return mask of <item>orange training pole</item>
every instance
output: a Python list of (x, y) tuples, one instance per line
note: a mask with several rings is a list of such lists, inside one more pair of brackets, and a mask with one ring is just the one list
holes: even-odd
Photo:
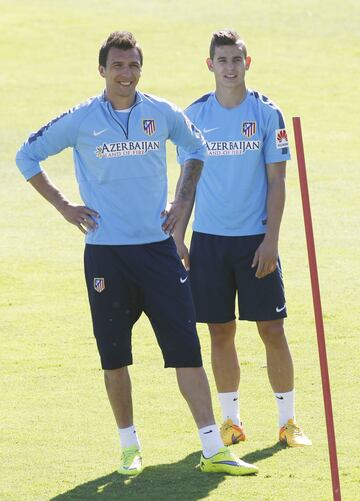
[(331, 471), (332, 480), (333, 496), (334, 501), (341, 501), (341, 497), (335, 435), (330, 386), (327, 359), (323, 320), (318, 276), (310, 205), (304, 152), (302, 136), (300, 117), (293, 117), (293, 123), (299, 174), (305, 229), (312, 290), (318, 346), (322, 383), (326, 422)]

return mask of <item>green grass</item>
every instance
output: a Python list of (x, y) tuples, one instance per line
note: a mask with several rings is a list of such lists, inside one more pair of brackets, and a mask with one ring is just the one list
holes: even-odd
[[(343, 500), (360, 500), (360, 459), (356, 440), (360, 317), (357, 299), (359, 295), (359, 171), (359, 46), (360, 5), (357, 0), (251, 1), (165, 1), (36, 0), (31, 2), (0, 0), (1, 15), (0, 52), (3, 67), (0, 76), (1, 105), (0, 109), (2, 229), (0, 251), (1, 394), (0, 445), (1, 465), (0, 498), (6, 500), (87, 499), (166, 500), (331, 500), (331, 485), (321, 385), (295, 154), (289, 164), (287, 206), (282, 228), (281, 247), (289, 311), (287, 331), (295, 363), (298, 417), (315, 446), (305, 450), (286, 450), (276, 446), (277, 414), (266, 375), (264, 351), (252, 324), (239, 324), (238, 344), (242, 370), (241, 402), (249, 440), (235, 449), (238, 454), (261, 468), (257, 478), (231, 478), (201, 475), (194, 467), (198, 460), (199, 439), (187, 408), (178, 391), (173, 371), (162, 369), (162, 360), (147, 319), (143, 316), (134, 329), (134, 365), (131, 370), (134, 390), (135, 417), (142, 444), (146, 470), (138, 478), (125, 481), (114, 474), (118, 459), (118, 439), (105, 393), (90, 321), (82, 269), (83, 240), (79, 231), (67, 224), (21, 178), (14, 164), (15, 151), (28, 134), (57, 114), (101, 90), (103, 83), (97, 74), (97, 48), (109, 32), (119, 28), (134, 31), (144, 49), (145, 63), (140, 89), (168, 98), (183, 106), (214, 87), (204, 64), (211, 31), (226, 26), (236, 27), (246, 40), (253, 60), (247, 83), (280, 103), (291, 130), (291, 116), (300, 115), (302, 120), (327, 343)], [(69, 151), (47, 161), (46, 170), (68, 196), (79, 200)], [(199, 327), (203, 353), (213, 392), (216, 397), (210, 366), (209, 339), (204, 325)], [(169, 151), (170, 188), (173, 193), (178, 172), (172, 147)], [(220, 421), (219, 405), (214, 397), (215, 413)]]

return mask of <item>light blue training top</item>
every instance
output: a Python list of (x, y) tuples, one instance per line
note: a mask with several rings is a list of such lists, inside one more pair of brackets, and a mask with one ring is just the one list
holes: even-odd
[(160, 215), (166, 206), (168, 186), (167, 181), (166, 142), (169, 138), (174, 144), (183, 148), (185, 159), (195, 159), (204, 160), (206, 156), (205, 142), (199, 131), (194, 127), (179, 108), (165, 100), (157, 97), (137, 92), (135, 102), (125, 121), (125, 126), (104, 94), (94, 97), (59, 116), (30, 136), (17, 153), (16, 162), (23, 175), (27, 180), (42, 171), (40, 162), (68, 147), (72, 147), (77, 181), (84, 205), (100, 213), (99, 228), (86, 236), (86, 242), (92, 244), (118, 245), (123, 244), (142, 244), (160, 241), (169, 237), (161, 230), (162, 219)]
[[(267, 213), (266, 205), (267, 195), (267, 183), (266, 164), (280, 162), (290, 159), (288, 143), (284, 120), (280, 109), (266, 97), (254, 91), (248, 90), (242, 103), (234, 108), (224, 108), (218, 101), (214, 92), (205, 95), (190, 105), (184, 112), (205, 137), (208, 154), (196, 192), (193, 231), (223, 236), (242, 236), (266, 233)], [(178, 160), (181, 165), (186, 157), (185, 150), (178, 148)]]

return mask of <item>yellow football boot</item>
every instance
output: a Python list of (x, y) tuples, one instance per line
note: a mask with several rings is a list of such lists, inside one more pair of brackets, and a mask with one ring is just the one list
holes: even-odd
[(118, 472), (122, 475), (133, 476), (138, 475), (142, 470), (142, 461), (141, 454), (137, 446), (133, 446), (122, 449), (121, 463)]
[(280, 428), (279, 435), (279, 441), (286, 444), (291, 447), (295, 447), (310, 446), (312, 445), (312, 441), (306, 436), (302, 430), (299, 425), (297, 425), (293, 419), (289, 419), (285, 425)]
[(224, 445), (228, 446), (236, 444), (241, 441), (245, 441), (246, 437), (244, 430), (241, 424), (240, 426), (233, 423), (233, 422), (229, 417), (223, 424), (220, 429), (221, 438), (222, 438)]

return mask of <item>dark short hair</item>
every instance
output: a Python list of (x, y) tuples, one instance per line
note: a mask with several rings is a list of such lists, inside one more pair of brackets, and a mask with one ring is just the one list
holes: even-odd
[(139, 54), (141, 67), (143, 64), (143, 55), (141, 47), (138, 44), (133, 34), (129, 32), (125, 31), (117, 31), (110, 34), (107, 39), (103, 43), (99, 52), (99, 65), (106, 67), (108, 53), (110, 48), (114, 47), (125, 50), (136, 48)]
[(241, 45), (245, 57), (247, 56), (247, 52), (245, 43), (237, 32), (233, 30), (227, 28), (213, 33), (212, 35), (209, 52), (210, 52), (210, 58), (213, 59), (214, 57), (216, 47), (227, 45)]

